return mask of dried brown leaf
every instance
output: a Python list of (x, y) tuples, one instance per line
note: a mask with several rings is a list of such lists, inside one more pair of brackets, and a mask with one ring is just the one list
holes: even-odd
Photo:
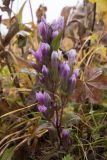
[(88, 100), (92, 103), (97, 103), (101, 100), (102, 90), (103, 90), (107, 89), (107, 76), (103, 75), (103, 73), (101, 69), (98, 69), (86, 68), (84, 72), (83, 79), (85, 80), (78, 80), (76, 85), (75, 94), (76, 100), (80, 102), (85, 102), (86, 99), (90, 99)]

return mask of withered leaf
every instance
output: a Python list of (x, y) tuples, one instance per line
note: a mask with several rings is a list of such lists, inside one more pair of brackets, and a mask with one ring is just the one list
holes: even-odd
[(6, 5), (4, 6), (9, 7), (10, 1), (11, 0), (3, 0), (3, 5)]
[(5, 35), (4, 43), (3, 41), (4, 46), (8, 45), (11, 40), (14, 36), (19, 30), (19, 27), (18, 20), (15, 16), (14, 18), (15, 22), (11, 25), (6, 36)]
[(1, 8), (2, 12), (7, 12), (9, 16), (11, 14), (12, 10), (6, 6), (2, 7), (0, 5), (0, 10)]
[(9, 110), (9, 105), (6, 99), (4, 98), (0, 98), (0, 116), (8, 112)]
[(98, 103), (100, 101), (102, 94), (102, 90), (103, 90), (107, 89), (107, 76), (105, 75), (103, 75), (103, 73), (101, 69), (98, 69), (86, 68), (84, 72), (83, 79), (84, 80), (77, 80), (77, 82), (76, 86), (75, 93), (74, 92), (76, 100), (80, 102), (85, 102), (86, 98), (87, 99), (92, 103)]

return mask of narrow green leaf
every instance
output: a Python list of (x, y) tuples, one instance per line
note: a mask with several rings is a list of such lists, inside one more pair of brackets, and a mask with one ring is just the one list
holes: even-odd
[(57, 37), (54, 38), (52, 42), (52, 49), (55, 50), (53, 51), (58, 50), (60, 43), (61, 38), (62, 36), (62, 32), (60, 32)]
[(24, 7), (26, 3), (26, 1), (25, 1), (19, 11), (17, 15), (18, 21), (20, 25), (22, 22), (22, 15)]

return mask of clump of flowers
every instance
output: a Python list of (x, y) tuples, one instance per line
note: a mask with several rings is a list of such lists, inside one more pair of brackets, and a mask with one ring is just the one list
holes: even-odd
[(64, 110), (64, 109), (67, 105), (70, 102), (69, 97), (73, 92), (75, 88), (77, 78), (79, 74), (79, 69), (73, 69), (73, 65), (75, 61), (76, 55), (77, 54), (75, 49), (71, 49), (67, 54), (68, 58), (67, 60), (64, 59), (62, 53), (59, 49), (59, 45), (58, 44), (61, 39), (61, 34), (63, 30), (64, 24), (64, 19), (65, 18), (61, 17), (57, 20), (53, 21), (53, 24), (48, 24), (43, 18), (42, 20), (38, 27), (39, 32), (41, 40), (38, 50), (36, 51), (33, 50), (32, 53), (36, 59), (36, 64), (32, 63), (33, 64), (32, 66), (36, 69), (37, 75), (37, 81), (38, 89), (35, 94), (35, 98), (38, 103), (38, 111), (42, 113), (44, 117), (45, 118), (50, 122), (56, 130), (60, 144), (64, 144), (69, 145), (70, 141), (70, 134), (69, 129), (65, 128), (64, 124), (62, 125)]

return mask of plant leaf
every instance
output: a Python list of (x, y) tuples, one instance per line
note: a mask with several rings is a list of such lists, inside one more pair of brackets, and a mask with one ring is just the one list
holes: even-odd
[(107, 88), (107, 76), (101, 75), (99, 77), (92, 81), (88, 81), (87, 84), (88, 84), (99, 89), (101, 89), (106, 90)]
[(18, 21), (20, 25), (22, 22), (22, 15), (24, 7), (26, 3), (26, 1), (25, 1), (19, 11), (17, 15)]
[(54, 50), (58, 50), (58, 49), (60, 45), (60, 41), (62, 36), (62, 32), (60, 32), (57, 37), (54, 38), (52, 42), (52, 49)]
[(80, 102), (84, 102), (86, 99), (90, 99), (88, 100), (92, 103), (98, 103), (100, 101), (102, 93), (102, 89), (103, 90), (107, 89), (107, 76), (103, 75), (103, 73), (101, 69), (98, 69), (86, 68), (84, 72), (83, 79), (85, 80), (77, 80), (77, 82), (75, 92), (76, 100)]
[(70, 155), (69, 153), (68, 155), (64, 156), (65, 157), (61, 160), (73, 160), (73, 159)]

